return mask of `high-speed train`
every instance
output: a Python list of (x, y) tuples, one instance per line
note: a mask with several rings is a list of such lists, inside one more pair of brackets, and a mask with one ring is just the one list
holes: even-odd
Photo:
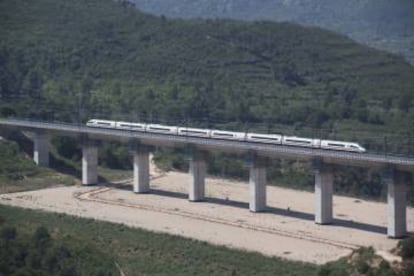
[(356, 143), (341, 141), (327, 140), (307, 138), (292, 136), (288, 136), (276, 134), (264, 134), (226, 131), (194, 128), (171, 126), (156, 124), (135, 123), (119, 121), (114, 121), (95, 119), (91, 119), (86, 124), (87, 126), (92, 127), (107, 128), (134, 131), (156, 133), (173, 135), (197, 137), (232, 140), (271, 144), (284, 145), (302, 147), (315, 148), (362, 153), (366, 151), (363, 147)]

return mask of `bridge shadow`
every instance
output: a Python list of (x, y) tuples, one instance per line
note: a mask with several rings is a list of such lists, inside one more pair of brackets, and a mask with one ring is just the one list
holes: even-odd
[(55, 156), (55, 154), (50, 154), (50, 160), (49, 167), (60, 173), (70, 175), (75, 177), (79, 179), (82, 177), (82, 173), (81, 169), (73, 165), (66, 161), (62, 158)]
[(121, 190), (132, 191), (132, 184), (122, 183), (105, 182), (99, 185), (107, 187)]
[[(51, 154), (50, 157), (50, 162), (49, 167), (54, 170), (58, 172), (63, 174), (72, 176), (80, 180), (82, 179), (82, 169), (60, 157), (56, 156), (55, 154)], [(109, 183), (109, 180), (104, 177), (103, 176), (98, 174), (98, 182), (101, 183)]]
[(331, 225), (336, 226), (340, 226), (342, 227), (356, 229), (364, 231), (382, 234), (387, 234), (387, 228), (383, 226), (376, 225), (359, 222), (358, 222), (351, 220), (347, 220), (334, 218), (333, 224)]
[[(383, 234), (387, 234), (387, 228), (385, 227), (371, 224), (338, 218), (334, 218), (333, 223), (323, 227), (336, 227), (336, 226), (360, 230), (368, 232)], [(268, 213), (276, 215), (281, 216), (304, 220), (310, 221), (314, 221), (315, 217), (314, 214), (299, 211), (268, 206), (263, 213)], [(205, 197), (205, 199), (201, 202), (205, 202), (218, 205), (235, 207), (242, 209), (249, 209), (249, 204), (245, 202), (228, 199), (215, 198), (211, 197)], [(154, 188), (151, 188), (149, 193), (151, 194), (168, 197), (180, 199), (184, 200), (188, 200), (188, 194), (179, 192), (168, 191)], [(132, 191), (132, 184), (120, 184), (106, 183), (105, 186), (123, 190)]]

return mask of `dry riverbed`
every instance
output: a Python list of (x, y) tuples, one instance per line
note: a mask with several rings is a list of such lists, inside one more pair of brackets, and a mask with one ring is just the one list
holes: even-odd
[[(51, 188), (42, 190), (0, 195), (0, 203), (16, 206), (64, 213), (120, 223), (159, 232), (165, 232), (234, 248), (260, 252), (267, 255), (321, 264), (348, 254), (354, 249), (363, 246), (372, 246), (381, 254), (392, 258), (388, 251), (396, 245), (397, 240), (386, 238), (386, 204), (338, 196), (334, 196), (334, 210), (335, 222), (331, 225), (318, 225), (313, 222), (314, 197), (312, 193), (268, 186), (268, 211), (261, 213), (251, 213), (248, 209), (249, 192), (247, 183), (213, 178), (208, 178), (206, 182), (206, 193), (207, 199), (203, 202), (188, 202), (187, 195), (189, 178), (187, 174), (174, 172), (162, 173), (151, 167), (151, 194), (133, 194), (131, 182), (127, 181), (90, 187), (82, 187), (76, 186)], [(410, 207), (407, 211), (408, 231), (414, 231), (414, 210)]]

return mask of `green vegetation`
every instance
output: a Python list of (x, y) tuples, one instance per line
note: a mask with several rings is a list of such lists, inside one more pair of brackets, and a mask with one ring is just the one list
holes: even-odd
[(371, 149), (378, 150), (384, 149), (383, 132), (394, 135), (413, 134), (414, 102), (414, 68), (398, 57), (362, 46), (345, 37), (315, 28), (307, 28), (285, 23), (255, 22), (251, 23), (223, 20), (172, 20), (143, 14), (126, 4), (107, 0), (63, 1), (41, 0), (30, 4), (23, 0), (1, 2), (0, 24), (5, 27), (0, 30), (0, 43), (1, 71), (0, 91), (2, 98), (15, 98), (2, 104), (2, 113), (78, 122), (96, 116), (102, 118), (159, 121), (181, 124), (221, 127), (232, 129), (295, 133), (313, 136), (332, 136), (357, 140)]
[(119, 270), (128, 275), (144, 274), (193, 275), (338, 275), (412, 275), (414, 264), (412, 252), (412, 237), (400, 242), (398, 250), (405, 260), (401, 265), (391, 265), (376, 254), (372, 248), (362, 248), (339, 260), (320, 266), (266, 257), (256, 253), (243, 252), (175, 236), (150, 232), (144, 230), (131, 228), (124, 225), (103, 222), (66, 215), (42, 212), (0, 205), (0, 273), (8, 275), (13, 274), (71, 275), (119, 275)]
[[(240, 130), (290, 134), (359, 142), (369, 150), (384, 153), (414, 154), (414, 68), (399, 57), (359, 45), (345, 37), (316, 28), (307, 28), (285, 23), (257, 22), (244, 22), (225, 20), (174, 20), (143, 14), (126, 2), (89, 0), (62, 1), (42, 0), (31, 2), (24, 0), (4, 0), (0, 5), (0, 115), (26, 117), (84, 123), (91, 117)], [(377, 174), (370, 175), (363, 169), (339, 168), (336, 178), (338, 192), (379, 198), (385, 191)], [(280, 183), (305, 188), (311, 187), (312, 177), (307, 164), (289, 161), (274, 160), (268, 178)], [(213, 156), (209, 166), (209, 174), (246, 178), (245, 159), (219, 155)], [(118, 169), (129, 169), (131, 165), (127, 148), (114, 144), (104, 144), (100, 150), (100, 165)], [(178, 151), (161, 150), (155, 154), (164, 167), (186, 169), (186, 150)], [(55, 138), (53, 142), (59, 155), (79, 163), (80, 149), (70, 138)], [(414, 202), (414, 188), (410, 186), (410, 201)]]
[(27, 231), (17, 231), (15, 227), (5, 226), (1, 228), (0, 253), (0, 273), (7, 275), (88, 275), (116, 275), (116, 268), (111, 258), (106, 254), (101, 253), (100, 251), (87, 245), (86, 246), (72, 245), (69, 240), (52, 238), (47, 228), (40, 226), (36, 229), (34, 233), (27, 233)]
[(323, 265), (320, 269), (318, 275), (323, 276), (334, 275), (338, 276), (357, 275), (372, 275), (395, 276), (399, 275), (404, 276), (412, 275), (414, 266), (414, 262), (406, 260), (402, 263), (397, 265), (391, 265), (381, 257), (377, 256), (372, 248), (362, 248), (357, 250), (351, 255), (340, 259), (340, 260)]
[(399, 247), (401, 250), (401, 256), (405, 259), (413, 259), (414, 261), (414, 237), (409, 237), (411, 238), (408, 238), (399, 242)]
[[(2, 235), (0, 253), (2, 257), (8, 254), (7, 258), (1, 258), (2, 264), (6, 264), (6, 268), (15, 273), (37, 269), (46, 275), (119, 275), (115, 262), (126, 275), (148, 274), (169, 275), (316, 275), (318, 267), (314, 265), (266, 257), (259, 254), (233, 250), (175, 236), (154, 233), (121, 225), (97, 221), (59, 214), (51, 214), (0, 205), (0, 212)], [(33, 268), (33, 259), (37, 260), (38, 268)], [(6, 242), (15, 254), (10, 254), (11, 250), (5, 248)], [(22, 249), (26, 249), (23, 255), (16, 254)], [(4, 267), (0, 265), (0, 273), (5, 273)], [(64, 271), (77, 272), (64, 274)], [(40, 240), (40, 244), (35, 241)]]
[[(0, 194), (5, 193), (15, 192), (40, 189), (60, 185), (69, 185), (80, 184), (81, 170), (80, 152), (74, 151), (74, 155), (65, 156), (64, 147), (70, 148), (71, 143), (67, 143), (68, 139), (59, 137), (51, 139), (56, 143), (56, 147), (52, 147), (51, 154), (51, 168), (38, 167), (31, 158), (32, 148), (32, 144), (26, 137), (13, 133), (10, 137), (19, 142), (4, 139), (0, 140)], [(102, 166), (98, 167), (98, 172), (101, 182), (126, 179), (132, 177), (131, 171), (117, 169), (111, 162), (112, 169)], [(126, 160), (130, 160), (129, 155), (121, 155)], [(118, 160), (116, 151), (113, 160)], [(121, 147), (115, 147), (115, 150), (124, 149)], [(102, 151), (109, 150), (104, 147)], [(105, 156), (103, 152), (100, 156)], [(109, 147), (114, 145), (108, 144)], [(63, 149), (63, 153), (59, 152)]]
[[(248, 23), (226, 20), (174, 20), (142, 14), (125, 1), (92, 0), (54, 1), (2, 0), (0, 6), (0, 117), (14, 116), (82, 123), (93, 117), (118, 120), (157, 122), (180, 125), (301, 135), (359, 142), (369, 150), (384, 153), (414, 154), (414, 68), (399, 57), (359, 45), (348, 38), (316, 28), (306, 28), (287, 23), (253, 22)], [(243, 274), (316, 275), (317, 267), (213, 246), (172, 236), (151, 233), (118, 225), (54, 214), (48, 215), (38, 212), (0, 206), (1, 248), (1, 272), (5, 274), (118, 274), (117, 264), (128, 276), (139, 272), (145, 274)], [(2, 192), (14, 191), (29, 187), (44, 187), (46, 177), (56, 184), (54, 177), (67, 184), (73, 183), (73, 178), (60, 178), (47, 169), (37, 168), (19, 149), (15, 142), (0, 141), (0, 180)], [(369, 175), (365, 170), (341, 168), (336, 174), (336, 186), (339, 192), (379, 197), (384, 190), (377, 174)], [(274, 159), (270, 165), (269, 179), (302, 188), (311, 187), (311, 174), (306, 163)], [(79, 177), (80, 149), (72, 138), (53, 138), (52, 168), (71, 167)], [(242, 178), (247, 176), (246, 159), (225, 155), (213, 155), (209, 164), (209, 173)], [(128, 147), (109, 142), (100, 148), (100, 165), (125, 170), (131, 166)], [(156, 160), (165, 168), (187, 169), (188, 150), (161, 150), (155, 152)], [(389, 267), (384, 263), (378, 268), (371, 268), (368, 256), (351, 269), (343, 261), (322, 268), (335, 274), (337, 266), (342, 267), (338, 273), (389, 273)], [(123, 176), (124, 172), (103, 170), (104, 176), (116, 177)], [(26, 152), (25, 143), (18, 137), (18, 145)], [(405, 271), (414, 269), (412, 263)]]
[(17, 143), (12, 141), (0, 140), (0, 193), (18, 192), (18, 191), (39, 189), (60, 184), (66, 185), (73, 184), (75, 180), (71, 176), (59, 173), (51, 169), (43, 168), (36, 166), (34, 162), (27, 157), (24, 152), (21, 151)]
[(19, 151), (19, 147), (17, 143), (3, 140), (0, 140), (0, 176), (4, 179), (15, 180), (19, 180), (30, 176), (34, 176), (40, 173), (41, 168), (37, 167), (34, 162), (27, 159), (23, 157), (21, 152)]
[(225, 1), (221, 0), (194, 0), (190, 1), (184, 0), (132, 0), (138, 8), (151, 13), (178, 18), (229, 18), (245, 20), (261, 20), (286, 21), (309, 25), (317, 26), (345, 34), (358, 41), (380, 49), (385, 49), (402, 55), (414, 65), (414, 50), (412, 46), (414, 41), (414, 2), (410, 0), (391, 1), (387, 0), (349, 0), (345, 1), (339, 0), (316, 0), (308, 1), (304, 0), (288, 1), (276, 0), (272, 1), (240, 0)]

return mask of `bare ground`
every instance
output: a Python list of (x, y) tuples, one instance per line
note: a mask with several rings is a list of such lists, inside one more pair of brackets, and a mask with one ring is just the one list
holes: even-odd
[[(386, 238), (386, 204), (338, 196), (334, 196), (334, 212), (335, 220), (332, 225), (315, 225), (313, 215), (314, 197), (312, 193), (270, 186), (267, 189), (268, 201), (268, 211), (261, 213), (253, 213), (248, 210), (249, 191), (247, 183), (213, 178), (208, 178), (206, 182), (206, 200), (202, 202), (188, 202), (187, 195), (189, 178), (188, 174), (173, 172), (161, 173), (152, 168), (151, 193), (145, 194), (133, 194), (130, 181), (91, 187), (60, 187), (34, 191), (0, 195), (0, 203), (10, 205), (64, 213), (120, 223), (159, 232), (165, 232), (234, 248), (259, 252), (263, 254), (319, 264), (334, 260), (349, 253), (360, 246), (372, 246), (380, 253), (390, 259), (394, 258), (388, 250), (396, 246), (397, 240)], [(407, 214), (408, 231), (414, 231), (414, 209), (408, 207)]]

